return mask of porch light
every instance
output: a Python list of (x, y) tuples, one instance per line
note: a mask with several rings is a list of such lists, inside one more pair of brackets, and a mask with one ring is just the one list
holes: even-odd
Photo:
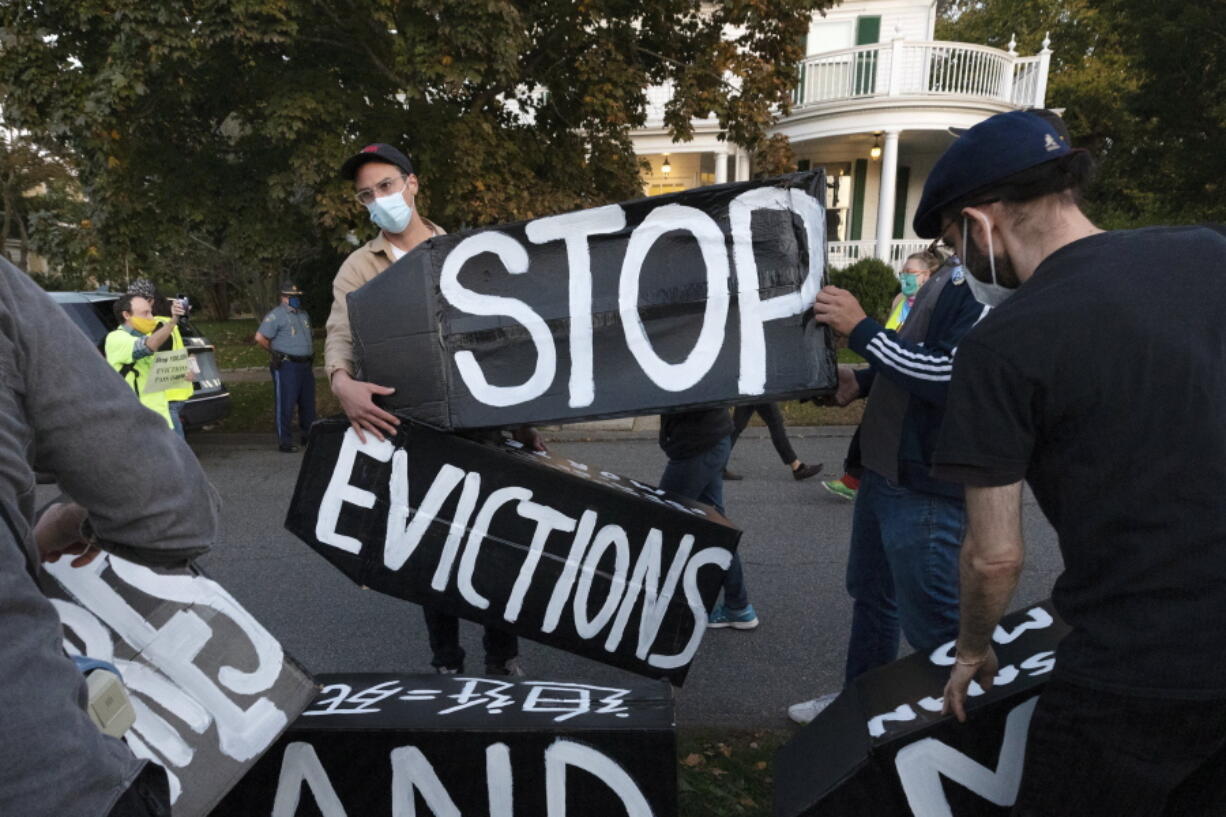
[(874, 134), (875, 141), (873, 146), (870, 150), (870, 158), (874, 161), (880, 160), (882, 154), (881, 139), (881, 133), (879, 132)]
[(662, 174), (667, 175), (671, 172), (671, 165), (668, 158), (668, 154), (665, 154), (663, 162), (661, 166), (661, 170)]

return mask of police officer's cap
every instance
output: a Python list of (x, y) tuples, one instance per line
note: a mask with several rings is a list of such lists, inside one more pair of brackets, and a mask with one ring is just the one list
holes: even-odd
[(295, 296), (301, 296), (304, 294), (300, 288), (292, 281), (286, 281), (281, 284), (280, 295)]

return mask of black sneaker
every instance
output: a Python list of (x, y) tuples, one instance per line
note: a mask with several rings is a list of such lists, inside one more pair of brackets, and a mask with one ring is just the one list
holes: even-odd
[(824, 467), (822, 463), (812, 466), (801, 463), (800, 466), (792, 471), (793, 478), (798, 481), (807, 479), (820, 473)]
[(723, 471), (722, 478), (726, 481), (738, 481), (743, 480), (743, 476), (735, 472), (728, 470), (726, 467)]
[(297, 446), (290, 443), (282, 444), (278, 446), (278, 451), (285, 453), (294, 453), (299, 450)]

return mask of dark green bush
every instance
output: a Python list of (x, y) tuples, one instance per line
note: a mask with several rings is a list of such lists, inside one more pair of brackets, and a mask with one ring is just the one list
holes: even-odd
[(899, 281), (891, 267), (887, 263), (875, 258), (864, 258), (847, 267), (839, 269), (833, 268), (828, 271), (828, 282), (833, 285), (848, 290), (854, 294), (868, 315), (884, 323), (893, 299), (900, 291)]

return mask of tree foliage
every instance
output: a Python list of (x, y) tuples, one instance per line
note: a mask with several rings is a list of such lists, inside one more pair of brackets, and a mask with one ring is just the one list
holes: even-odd
[(405, 146), (423, 183), (422, 211), (451, 229), (533, 217), (637, 196), (642, 188), (628, 132), (646, 121), (646, 86), (669, 82), (677, 89), (665, 117), (676, 138), (688, 138), (691, 118), (715, 115), (731, 141), (775, 157), (780, 147), (764, 137), (775, 105), (785, 110), (811, 13), (832, 0), (734, 0), (713, 5), (690, 0), (199, 0), (159, 3), (120, 0), (15, 0), (0, 9), (0, 84), (6, 120), (76, 156), (99, 252), (164, 276), (173, 275), (207, 285), (261, 281), (317, 270), (326, 280), (348, 235), (367, 236), (374, 231), (337, 172), (342, 159), (371, 140)]
[(1226, 218), (1226, 196), (1219, 181), (1226, 172), (1226, 155), (1216, 144), (1226, 126), (1226, 75), (1221, 54), (1226, 42), (1226, 17), (1190, 0), (1153, 3), (1148, 0), (949, 0), (943, 5), (937, 31), (939, 38), (983, 43), (1003, 48), (1015, 34), (1020, 54), (1036, 53), (1050, 34), (1053, 52), (1047, 99), (1049, 107), (1063, 108), (1075, 146), (1089, 149), (1099, 163), (1098, 178), (1090, 196), (1089, 209), (1098, 220), (1109, 226)]

